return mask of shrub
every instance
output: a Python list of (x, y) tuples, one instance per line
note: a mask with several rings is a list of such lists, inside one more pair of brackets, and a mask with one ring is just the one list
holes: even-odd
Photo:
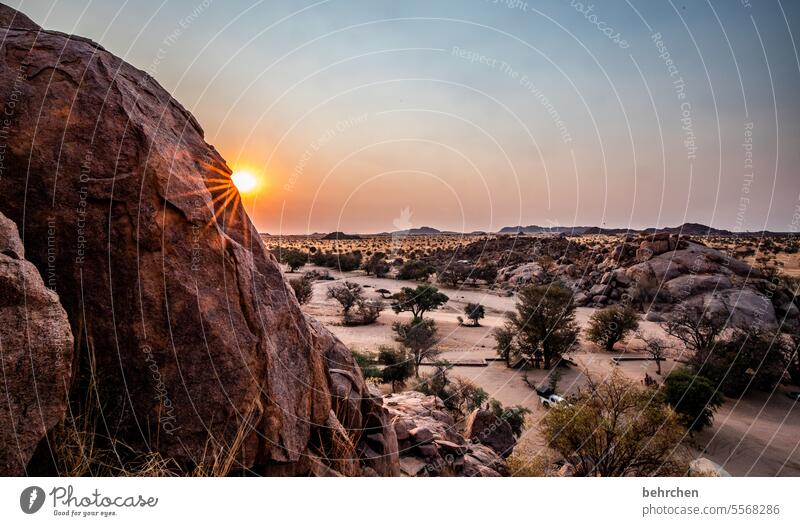
[(287, 265), (288, 265), (291, 273), (295, 272), (299, 268), (305, 265), (308, 260), (308, 256), (306, 253), (296, 250), (287, 250), (280, 253), (281, 261)]
[(687, 463), (678, 447), (685, 433), (677, 414), (659, 399), (651, 389), (644, 388), (623, 377), (620, 373), (615, 372), (606, 381), (600, 382), (588, 373), (588, 391), (579, 396), (573, 403), (556, 405), (542, 418), (541, 427), (546, 442), (573, 464), (576, 474), (591, 476), (647, 476), (685, 474)]
[(397, 278), (403, 280), (407, 280), (426, 281), (430, 275), (434, 273), (435, 269), (430, 265), (424, 262), (416, 260), (404, 262), (397, 274)]
[(690, 361), (698, 373), (710, 379), (726, 396), (739, 397), (749, 389), (772, 390), (779, 382), (787, 369), (792, 352), (781, 334), (771, 332), (752, 326), (748, 331), (737, 329), (726, 339), (717, 343), (713, 348), (697, 351)]
[(362, 286), (353, 282), (345, 281), (339, 284), (331, 285), (328, 289), (327, 294), (328, 298), (334, 299), (342, 305), (343, 317), (346, 323), (349, 318), (350, 311), (359, 301), (363, 299), (363, 290)]
[(306, 304), (312, 298), (313, 292), (312, 284), (314, 279), (313, 277), (307, 273), (302, 276), (302, 277), (289, 280), (290, 285), (294, 291), (296, 298), (300, 304)]
[(532, 412), (523, 406), (517, 405), (506, 408), (498, 401), (496, 399), (492, 399), (489, 404), (489, 409), (493, 412), (496, 417), (505, 421), (509, 424), (515, 437), (521, 436), (524, 426), (526, 416)]
[(665, 379), (662, 392), (665, 400), (680, 416), (684, 425), (691, 431), (698, 431), (712, 424), (714, 411), (723, 403), (723, 397), (710, 380), (704, 377), (696, 375), (693, 371), (685, 367), (680, 367), (672, 371)]
[(349, 325), (368, 325), (374, 323), (379, 318), (380, 314), (385, 308), (384, 302), (379, 300), (371, 300), (359, 299), (356, 304), (355, 312), (351, 312), (349, 318), (345, 320), (345, 323)]
[(356, 351), (351, 351), (352, 354), (362, 373), (365, 378), (382, 378), (382, 370), (375, 365), (374, 356), (368, 353), (363, 353)]

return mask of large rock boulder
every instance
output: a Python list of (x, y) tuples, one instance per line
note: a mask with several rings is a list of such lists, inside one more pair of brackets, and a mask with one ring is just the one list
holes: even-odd
[(508, 468), (503, 458), (487, 446), (471, 440), (465, 440), (464, 436), (457, 431), (455, 422), (439, 398), (412, 391), (384, 396), (384, 404), (391, 418), (398, 442), (402, 475), (415, 477), (424, 476), (508, 476)]
[(631, 284), (644, 296), (645, 304), (649, 309), (647, 317), (648, 321), (661, 321), (674, 306), (684, 302), (704, 304), (713, 314), (724, 314), (731, 326), (743, 328), (758, 326), (769, 328), (776, 328), (778, 323), (774, 306), (762, 289), (769, 289), (769, 285), (758, 270), (735, 258), (714, 249), (696, 243), (683, 241), (675, 250), (666, 252), (627, 268), (626, 275)]
[(54, 281), (76, 338), (74, 367), (79, 375), (71, 387), (76, 401), (91, 383), (96, 389), (104, 427), (96, 431), (139, 452), (155, 451), (187, 468), (228, 458), (240, 469), (267, 474), (335, 474), (319, 466), (319, 458), (334, 458), (331, 448), (348, 446), (352, 451), (378, 456), (360, 457), (350, 471), (395, 475), (390, 455), (396, 448), (379, 400), (368, 393), (359, 370), (348, 352), (324, 329), (308, 322), (288, 288), (275, 259), (267, 252), (245, 212), (225, 161), (205, 140), (199, 122), (153, 79), (87, 39), (44, 30), (7, 6), (0, 6), (0, 98), (5, 102), (4, 155), (0, 185), (0, 210), (19, 225), (29, 259), (42, 273), (50, 264), (57, 269)]
[(64, 417), (71, 378), (73, 339), (67, 316), (60, 304), (56, 293), (47, 288), (39, 272), (33, 264), (25, 260), (25, 252), (15, 224), (0, 213), (0, 466), (0, 475), (26, 475), (26, 468), (35, 450), (48, 431)]
[(496, 453), (504, 458), (508, 457), (512, 452), (516, 442), (511, 426), (504, 420), (496, 416), (492, 411), (485, 409), (476, 409), (467, 417), (465, 425), (464, 434), (466, 439), (489, 447)]

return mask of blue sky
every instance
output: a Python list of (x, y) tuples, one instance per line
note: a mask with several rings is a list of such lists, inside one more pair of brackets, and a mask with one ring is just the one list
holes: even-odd
[(582, 224), (641, 227), (695, 221), (738, 230), (797, 230), (800, 201), (800, 109), (800, 64), (795, 46), (800, 35), (800, 4), (787, 1), (527, 1), (464, 0), (456, 2), (416, 1), (146, 1), (45, 2), (8, 2), (47, 28), (88, 36), (153, 76), (199, 118), (208, 138), (234, 167), (248, 167), (262, 177), (262, 191), (245, 199), (252, 217), (261, 231), (292, 233), (338, 230), (366, 232), (391, 230), (404, 207), (412, 210), (411, 224), (469, 231), (518, 224)]

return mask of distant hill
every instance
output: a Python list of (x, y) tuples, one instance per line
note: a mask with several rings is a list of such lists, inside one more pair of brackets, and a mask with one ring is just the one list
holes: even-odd
[(685, 223), (676, 227), (652, 228), (645, 229), (640, 232), (645, 233), (645, 234), (659, 232), (663, 233), (678, 234), (694, 236), (699, 236), (714, 235), (725, 236), (734, 235), (734, 233), (728, 230), (717, 229), (709, 226), (697, 223)]
[(522, 233), (526, 234), (539, 233), (553, 233), (582, 234), (591, 228), (596, 228), (598, 227), (575, 226), (574, 227), (560, 226), (545, 227), (536, 225), (530, 225), (528, 226), (518, 226), (504, 227), (497, 232), (500, 234), (517, 234)]
[(391, 235), (406, 235), (410, 236), (431, 235), (456, 234), (456, 232), (448, 231), (442, 231), (433, 227), (423, 226), (424, 227), (414, 228), (392, 232)]
[(321, 238), (323, 240), (356, 240), (361, 239), (361, 236), (352, 234), (348, 234), (341, 232), (332, 232), (326, 235)]

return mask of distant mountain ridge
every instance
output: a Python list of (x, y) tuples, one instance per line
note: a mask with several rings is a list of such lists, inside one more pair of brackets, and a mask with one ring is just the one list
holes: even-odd
[[(689, 222), (673, 227), (652, 227), (643, 229), (623, 228), (609, 228), (593, 226), (553, 226), (547, 227), (536, 225), (504, 227), (493, 233), (503, 235), (532, 234), (604, 235), (669, 233), (693, 236), (724, 236), (761, 235), (765, 236), (782, 235), (788, 235), (788, 232), (760, 231), (735, 232), (730, 230), (714, 228), (700, 223)], [(334, 232), (327, 234), (314, 233), (309, 237), (319, 237), (326, 240), (352, 240), (375, 236), (416, 236), (439, 235), (486, 235), (492, 233), (483, 231), (461, 232), (441, 230), (428, 226), (424, 226), (416, 228), (373, 234), (346, 234), (342, 232)], [(269, 236), (268, 233), (261, 236)]]

